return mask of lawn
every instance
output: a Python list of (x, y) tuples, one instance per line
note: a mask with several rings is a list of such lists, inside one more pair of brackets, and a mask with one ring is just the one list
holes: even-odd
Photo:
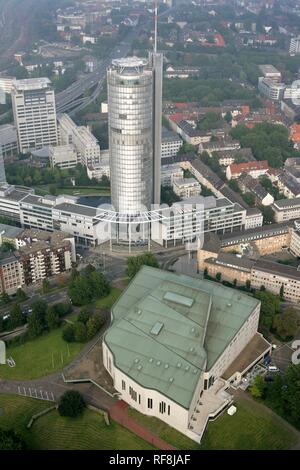
[(17, 365), (12, 368), (7, 365), (0, 365), (0, 374), (1, 378), (14, 379), (33, 379), (47, 375), (61, 369), (74, 359), (85, 345), (81, 343), (66, 343), (62, 338), (62, 328), (58, 328), (35, 339), (27, 342), (21, 345), (15, 345), (7, 348), (7, 357), (12, 357)]
[(114, 288), (111, 288), (110, 294), (104, 298), (96, 300), (96, 307), (98, 308), (111, 309), (112, 306), (117, 300), (120, 296), (122, 292), (122, 289), (117, 288), (113, 287)]
[(292, 435), (288, 427), (286, 428), (280, 419), (273, 415), (269, 414), (265, 411), (254, 409), (249, 402), (239, 401), (236, 405), (238, 410), (234, 416), (230, 416), (225, 412), (218, 418), (209, 424), (200, 445), (180, 433), (159, 420), (154, 418), (147, 417), (133, 410), (129, 410), (129, 414), (138, 421), (178, 449), (187, 450), (278, 450), (289, 449), (295, 445), (297, 440), (296, 435)]
[(0, 395), (0, 408), (5, 413), (0, 416), (0, 427), (6, 429), (13, 428), (22, 435), (30, 449), (41, 450), (60, 450), (64, 449), (69, 450), (141, 450), (154, 449), (150, 445), (121, 426), (114, 422), (107, 426), (102, 415), (94, 411), (86, 410), (82, 417), (74, 418), (66, 418), (60, 417), (57, 411), (52, 411), (37, 420), (29, 430), (25, 428), (32, 415), (38, 413), (51, 405), (51, 404), (29, 398), (7, 395)]

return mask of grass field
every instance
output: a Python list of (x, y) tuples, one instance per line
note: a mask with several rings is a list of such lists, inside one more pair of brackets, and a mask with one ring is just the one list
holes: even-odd
[(58, 328), (35, 339), (27, 342), (21, 345), (12, 346), (7, 348), (7, 357), (13, 357), (16, 364), (14, 368), (4, 365), (0, 365), (0, 374), (1, 378), (14, 379), (32, 379), (47, 375), (61, 369), (70, 362), (71, 362), (84, 346), (82, 343), (66, 343), (62, 338), (62, 328)]
[(101, 308), (110, 309), (112, 306), (120, 296), (122, 292), (122, 290), (118, 288), (113, 287), (111, 290), (110, 294), (106, 297), (102, 299), (97, 300), (96, 302), (96, 306), (97, 308)]
[(296, 444), (297, 440), (296, 434), (293, 435), (287, 427), (275, 416), (264, 411), (252, 407), (251, 403), (242, 401), (237, 403), (237, 411), (234, 416), (230, 416), (225, 412), (218, 418), (214, 422), (210, 422), (200, 445), (197, 444), (183, 435), (155, 418), (146, 417), (133, 410), (129, 411), (130, 415), (150, 429), (155, 432), (163, 439), (170, 443), (179, 449), (192, 450), (194, 449), (213, 450), (282, 450), (289, 449)]
[(50, 406), (48, 403), (28, 398), (8, 395), (0, 395), (0, 408), (4, 412), (0, 417), (0, 428), (8, 429), (12, 427), (22, 435), (30, 449), (51, 450), (59, 450), (63, 449), (70, 450), (135, 450), (154, 449), (151, 446), (124, 428), (113, 422), (108, 426), (106, 425), (103, 417), (94, 411), (86, 410), (83, 416), (78, 418), (61, 418), (57, 411), (52, 411), (37, 420), (29, 430), (25, 428), (32, 415), (37, 413)]

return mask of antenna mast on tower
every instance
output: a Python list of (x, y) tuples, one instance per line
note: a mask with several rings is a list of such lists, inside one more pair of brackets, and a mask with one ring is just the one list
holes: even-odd
[(156, 0), (154, 2), (154, 20), (155, 24), (154, 39), (154, 53), (157, 53), (157, 32), (158, 14), (158, 1)]

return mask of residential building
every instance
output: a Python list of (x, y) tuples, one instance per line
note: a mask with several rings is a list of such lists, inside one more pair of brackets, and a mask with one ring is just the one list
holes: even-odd
[(260, 182), (255, 179), (249, 174), (248, 175), (244, 174), (238, 180), (238, 185), (242, 192), (245, 193), (250, 192), (254, 196), (255, 200), (255, 204), (258, 205), (268, 206), (272, 205), (274, 201), (274, 197), (260, 184)]
[(180, 198), (185, 199), (192, 197), (197, 196), (201, 193), (201, 187), (198, 181), (194, 178), (175, 178), (173, 181), (173, 190)]
[(169, 130), (165, 128), (163, 128), (162, 132), (161, 151), (162, 165), (163, 163), (163, 159), (166, 158), (176, 156), (183, 143), (182, 139), (174, 132)]
[(175, 178), (183, 178), (184, 176), (184, 172), (179, 163), (172, 163), (174, 164), (162, 165), (161, 170), (161, 185), (164, 186), (172, 186), (173, 182)]
[[(112, 378), (114, 386), (122, 400), (143, 414), (158, 418), (195, 441), (200, 442), (209, 419), (214, 418), (230, 403), (232, 398), (226, 391), (229, 386), (230, 381), (239, 382), (246, 371), (271, 350), (271, 346), (257, 332), (260, 309), (260, 301), (238, 291), (204, 280), (144, 266), (132, 281), (112, 308), (112, 324), (103, 337), (103, 364)], [(235, 360), (242, 357), (244, 364), (241, 371)], [(249, 351), (253, 359), (249, 361)], [(254, 345), (259, 346), (255, 352)]]
[(242, 174), (249, 175), (255, 179), (266, 174), (269, 168), (268, 161), (255, 161), (254, 162), (238, 163), (234, 163), (228, 166), (226, 170), (226, 177), (228, 180), (235, 179), (239, 178)]
[(295, 267), (289, 266), (263, 259), (254, 260), (234, 254), (228, 253), (221, 253), (216, 257), (206, 258), (199, 269), (206, 269), (210, 276), (215, 277), (217, 273), (221, 273), (221, 279), (231, 282), (236, 282), (241, 285), (245, 285), (248, 280), (253, 288), (259, 289), (263, 286), (269, 291), (279, 296), (282, 287), (284, 294), (284, 298), (289, 301), (299, 303), (300, 295), (300, 273)]
[(48, 233), (40, 230), (22, 230), (15, 237), (14, 242), (16, 249), (13, 254), (5, 255), (3, 253), (0, 262), (0, 291), (12, 294), (16, 292), (18, 288), (29, 286), (52, 276), (71, 270), (72, 266), (72, 262), (76, 262), (76, 256), (74, 238), (67, 233), (59, 232)]
[(58, 137), (55, 98), (53, 88), (52, 90), (50, 80), (46, 78), (33, 78), (35, 79), (14, 80), (12, 87), (12, 103), (15, 125), (17, 129), (19, 147), (20, 153), (26, 153), (33, 149), (41, 148), (45, 146), (54, 145), (58, 145)]
[(296, 36), (298, 37), (292, 37), (290, 41), (289, 52), (290, 55), (292, 56), (300, 54), (300, 36)]
[(300, 197), (300, 183), (299, 183), (287, 172), (283, 172), (277, 176), (277, 185), (280, 191), (281, 192), (282, 192), (285, 197), (291, 199), (295, 198)]

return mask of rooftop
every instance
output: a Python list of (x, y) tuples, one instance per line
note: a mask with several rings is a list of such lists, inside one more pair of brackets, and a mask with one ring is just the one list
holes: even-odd
[(28, 78), (30, 79), (14, 80), (13, 82), (13, 86), (16, 90), (21, 91), (30, 91), (44, 89), (49, 87), (51, 83), (51, 81), (47, 78)]
[(113, 322), (103, 339), (114, 356), (116, 367), (143, 387), (156, 390), (188, 409), (201, 374), (210, 369), (240, 329), (260, 301), (232, 289), (204, 280), (144, 266), (135, 277), (112, 308)]

